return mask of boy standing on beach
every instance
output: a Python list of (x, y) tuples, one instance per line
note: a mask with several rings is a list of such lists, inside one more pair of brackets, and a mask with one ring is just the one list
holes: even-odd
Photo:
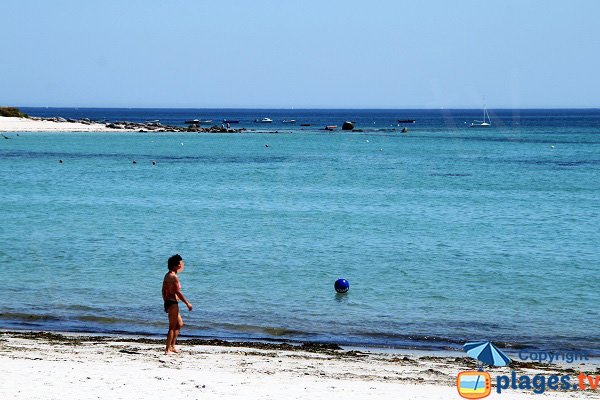
[(164, 303), (164, 311), (168, 314), (169, 324), (169, 329), (166, 344), (165, 354), (174, 353), (178, 353), (175, 344), (180, 330), (183, 326), (183, 321), (179, 311), (178, 300), (181, 299), (191, 312), (192, 310), (192, 304), (190, 304), (181, 292), (181, 285), (178, 278), (178, 273), (183, 271), (184, 267), (184, 262), (180, 254), (172, 255), (168, 260), (168, 271), (163, 279), (162, 292)]

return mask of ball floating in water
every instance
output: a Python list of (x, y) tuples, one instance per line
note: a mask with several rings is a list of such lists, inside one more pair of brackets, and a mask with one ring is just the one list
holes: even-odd
[(334, 287), (337, 293), (346, 293), (349, 289), (349, 282), (345, 279), (341, 278), (335, 281)]

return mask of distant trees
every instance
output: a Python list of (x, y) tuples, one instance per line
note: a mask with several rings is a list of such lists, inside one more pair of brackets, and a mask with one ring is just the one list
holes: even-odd
[(0, 107), (0, 116), (7, 117), (17, 117), (26, 118), (30, 117), (26, 114), (21, 112), (20, 111), (17, 107)]

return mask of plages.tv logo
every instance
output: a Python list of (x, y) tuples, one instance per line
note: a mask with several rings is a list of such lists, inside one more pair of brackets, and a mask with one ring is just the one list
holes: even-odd
[[(548, 391), (594, 391), (600, 389), (600, 375), (593, 375), (579, 371), (579, 375), (563, 374), (554, 374), (550, 375), (539, 373), (534, 375), (520, 374), (513, 370), (508, 374), (497, 375), (495, 387), (497, 393), (500, 394), (507, 390), (524, 390), (531, 391), (535, 394), (542, 394)], [(512, 361), (506, 355), (490, 342), (473, 342), (464, 344), (464, 348), (468, 355), (478, 360), (478, 371), (468, 371), (459, 373), (456, 380), (458, 392), (462, 397), (469, 399), (478, 399), (486, 397), (491, 393), (491, 383), (490, 374), (483, 371), (483, 365), (498, 366), (507, 366)], [(544, 361), (561, 360), (570, 363), (577, 361), (588, 360), (588, 355), (583, 352), (560, 352), (538, 351), (533, 352), (521, 351), (518, 356), (523, 360)]]
[(472, 342), (464, 344), (464, 349), (468, 355), (478, 360), (478, 371), (465, 371), (458, 374), (456, 382), (458, 392), (461, 397), (469, 399), (480, 399), (489, 396), (491, 392), (491, 377), (489, 373), (483, 371), (483, 364), (498, 366), (506, 366), (512, 360), (490, 342)]
[(467, 371), (463, 372), (460, 372), (457, 377), (457, 388), (461, 397), (469, 399), (478, 399), (486, 397), (491, 393), (491, 378), (489, 372), (477, 371)]

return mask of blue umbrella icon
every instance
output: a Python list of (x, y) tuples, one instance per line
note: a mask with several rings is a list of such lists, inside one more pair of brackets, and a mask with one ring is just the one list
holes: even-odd
[(483, 363), (494, 366), (505, 366), (512, 361), (510, 358), (500, 350), (491, 342), (468, 342), (463, 347), (469, 356), (478, 360)]

